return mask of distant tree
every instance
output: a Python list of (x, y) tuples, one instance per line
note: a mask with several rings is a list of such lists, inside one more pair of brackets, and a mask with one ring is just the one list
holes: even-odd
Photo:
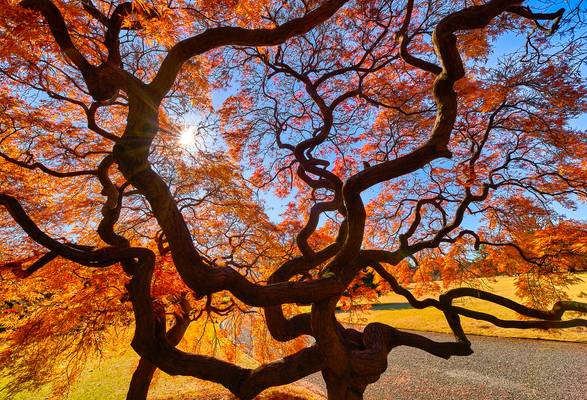
[[(250, 399), (269, 387), (288, 384), (320, 370), (325, 380), (329, 399), (357, 399), (387, 368), (387, 355), (395, 346), (410, 346), (444, 358), (473, 353), (459, 318), (463, 316), (517, 329), (586, 327), (586, 318), (562, 319), (566, 312), (587, 312), (587, 304), (565, 300), (564, 288), (578, 279), (569, 272), (585, 266), (585, 225), (556, 213), (555, 202), (571, 207), (587, 199), (587, 135), (571, 122), (587, 112), (586, 87), (581, 71), (586, 55), (586, 11), (579, 2), (565, 11), (546, 1), (535, 10), (517, 0), (459, 1), (322, 0), (116, 1), (25, 0), (17, 4), (5, 0), (0, 9), (2, 44), (0, 51), (0, 203), (7, 212), (0, 216), (2, 323), (9, 344), (0, 357), (4, 372), (12, 375), (9, 392), (38, 387), (65, 373), (69, 379), (114, 329), (134, 324), (133, 349), (141, 356), (127, 398), (145, 399), (154, 369), (220, 383), (240, 399)], [(415, 309), (432, 307), (444, 312), (456, 341), (440, 342), (373, 322), (360, 331), (343, 326), (335, 317), (336, 306), (357, 295), (372, 298), (386, 288), (403, 295)], [(204, 319), (220, 329), (225, 358), (185, 352), (177, 347), (190, 322)], [(517, 273), (519, 294), (530, 302), (526, 305), (466, 285), (473, 277)], [(463, 297), (475, 297), (514, 310), (527, 319), (507, 320), (452, 304)], [(281, 357), (252, 370), (234, 364), (234, 344), (251, 333), (259, 360)], [(278, 224), (267, 217), (259, 188), (290, 201)], [(437, 277), (453, 288), (436, 298), (418, 299), (401, 284), (414, 280), (422, 290), (432, 288)], [(515, 34), (525, 37), (523, 49), (496, 60), (492, 51)], [(228, 97), (218, 106), (216, 96)], [(472, 256), (482, 247), (483, 257)], [(305, 313), (298, 305), (312, 306)]]

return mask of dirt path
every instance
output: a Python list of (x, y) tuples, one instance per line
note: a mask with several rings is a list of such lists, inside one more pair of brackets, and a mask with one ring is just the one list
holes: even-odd
[[(444, 360), (415, 349), (402, 347), (392, 350), (389, 356), (389, 368), (379, 381), (368, 388), (365, 394), (365, 400), (480, 400), (484, 399), (499, 400), (587, 400), (587, 344), (546, 341), (484, 337), (470, 337), (475, 353), (471, 356)], [(320, 375), (316, 374), (307, 379), (318, 390), (324, 391), (324, 385)], [(450, 335), (426, 333), (427, 336), (436, 340), (452, 340)]]

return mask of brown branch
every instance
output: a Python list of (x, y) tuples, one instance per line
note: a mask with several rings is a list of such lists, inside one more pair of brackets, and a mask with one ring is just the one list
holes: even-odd
[(93, 102), (89, 108), (84, 105), (84, 110), (86, 115), (88, 124), (88, 128), (103, 137), (112, 141), (117, 142), (119, 139), (119, 137), (107, 131), (98, 125), (96, 119), (96, 113), (101, 104), (97, 102)]
[(48, 167), (43, 164), (38, 162), (34, 162), (30, 163), (13, 158), (4, 153), (0, 152), (0, 157), (6, 161), (24, 168), (28, 169), (33, 170), (37, 169), (49, 175), (60, 178), (72, 177), (83, 176), (97, 176), (97, 170), (91, 170), (69, 171), (67, 172), (57, 171)]
[[(442, 70), (438, 75), (434, 83), (433, 90), (434, 97), (437, 107), (436, 121), (428, 141), (419, 148), (408, 154), (393, 160), (387, 161), (363, 170), (349, 178), (345, 186), (348, 192), (359, 193), (379, 183), (396, 178), (419, 169), (428, 164), (433, 160), (442, 157), (451, 158), (451, 153), (447, 148), (457, 115), (457, 96), (453, 87), (456, 82), (464, 76), (465, 72), (457, 46), (455, 31), (479, 29), (486, 26), (498, 15), (520, 2), (516, 0), (494, 0), (482, 5), (472, 6), (451, 14), (441, 20), (434, 30), (432, 38), (436, 54), (442, 64)], [(407, 23), (403, 29), (407, 30)]]
[(108, 24), (108, 17), (101, 12), (101, 11), (97, 9), (91, 0), (82, 0), (82, 6), (86, 12), (105, 26)]
[(4, 206), (18, 225), (35, 241), (57, 255), (86, 266), (95, 267), (104, 267), (112, 265), (123, 259), (131, 258), (135, 255), (140, 255), (145, 250), (138, 248), (134, 248), (120, 249), (109, 247), (93, 250), (88, 246), (82, 246), (59, 242), (42, 231), (32, 219), (28, 215), (21, 205), (14, 197), (0, 193), (0, 205)]
[[(253, 306), (268, 306), (286, 303), (293, 303), (308, 304), (343, 292), (343, 287), (337, 279), (327, 278), (306, 282), (287, 282), (277, 283), (265, 286), (253, 283), (231, 268), (225, 267), (219, 267), (205, 271), (197, 271), (195, 267), (185, 280), (187, 285), (200, 295), (210, 294), (222, 290), (229, 290), (238, 298)], [(70, 259), (87, 266), (104, 266), (111, 265), (123, 255), (139, 251), (135, 248), (120, 248), (108, 247), (90, 252), (81, 250), (61, 243), (50, 237), (39, 229), (37, 225), (33, 222), (15, 198), (4, 194), (0, 194), (0, 203), (6, 207), (15, 220), (25, 231), (32, 238), (40, 244), (66, 258)]]
[(4, 265), (1, 267), (12, 267), (12, 273), (19, 278), (23, 279), (27, 278), (53, 260), (58, 257), (57, 253), (50, 251), (42, 256), (25, 269), (22, 268), (21, 262), (15, 262)]
[(70, 35), (62, 15), (58, 8), (49, 0), (24, 0), (18, 4), (22, 7), (39, 12), (43, 15), (48, 24), (52, 34), (61, 51), (66, 55), (69, 60), (75, 64), (84, 76), (91, 74), (92, 70), (91, 65), (72, 42)]
[(387, 351), (396, 346), (405, 346), (417, 348), (444, 359), (448, 359), (452, 356), (467, 356), (473, 353), (470, 343), (458, 342), (438, 342), (430, 339), (418, 334), (402, 331), (380, 323), (371, 323), (365, 328), (364, 332), (369, 332), (371, 341), (376, 335), (374, 334), (376, 331), (380, 341), (384, 343)]
[(155, 317), (151, 296), (151, 285), (155, 256), (153, 252), (145, 248), (134, 248), (122, 249), (108, 248), (92, 251), (83, 250), (57, 242), (39, 229), (16, 200), (11, 196), (0, 194), (0, 204), (6, 207), (15, 220), (35, 241), (68, 259), (86, 266), (103, 267), (122, 262), (126, 271), (133, 275), (128, 287), (136, 318), (135, 333), (132, 343), (134, 349), (144, 358), (168, 374), (193, 376), (222, 384), (242, 399), (251, 399), (262, 390), (279, 382), (286, 384), (318, 371), (321, 365), (319, 355), (315, 347), (305, 349), (293, 355), (253, 370), (245, 369), (211, 357), (186, 353), (176, 349), (168, 342), (163, 323)]
[(105, 34), (105, 45), (108, 50), (108, 63), (118, 66), (121, 62), (119, 35), (125, 18), (133, 14), (138, 14), (147, 19), (154, 19), (160, 17), (160, 13), (157, 10), (146, 3), (139, 3), (125, 2), (116, 6), (106, 24), (107, 30)]
[[(273, 338), (279, 341), (286, 341), (291, 340), (305, 334), (310, 336), (312, 332), (311, 322), (309, 313), (297, 315), (290, 318), (285, 317), (281, 306), (265, 307), (265, 312), (267, 327)], [(324, 262), (336, 254), (340, 247), (339, 243), (334, 243), (315, 253), (314, 257), (310, 259), (299, 257), (293, 259), (285, 263), (276, 270), (270, 277), (268, 281), (270, 283), (283, 282), (287, 281), (295, 275), (303, 273)]]
[(503, 320), (491, 315), (454, 306), (451, 306), (453, 310), (460, 314), (471, 318), (484, 320), (492, 323), (497, 326), (522, 329), (533, 328), (540, 328), (545, 329), (549, 328), (581, 326), (587, 326), (587, 320), (581, 319), (577, 319), (561, 321), (562, 316), (568, 311), (574, 311), (587, 313), (587, 303), (583, 303), (572, 301), (560, 301), (554, 304), (551, 310), (546, 311), (530, 308), (507, 298), (495, 294), (480, 290), (471, 288), (459, 288), (450, 290), (440, 297), (451, 303), (456, 299), (463, 297), (473, 297), (496, 304), (514, 311), (521, 315), (532, 318), (546, 320), (544, 321), (513, 321)]
[(307, 32), (328, 19), (349, 0), (326, 0), (322, 5), (302, 17), (294, 19), (272, 29), (247, 29), (235, 27), (227, 27), (211, 28), (196, 36), (183, 40), (172, 47), (162, 63), (158, 73), (150, 85), (157, 97), (162, 98), (171, 88), (182, 65), (191, 58), (216, 48), (229, 45), (242, 46), (271, 46), (280, 44), (290, 38)]
[(302, 229), (298, 233), (296, 237), (296, 242), (304, 257), (310, 259), (314, 257), (315, 253), (314, 251), (308, 243), (308, 239), (314, 232), (318, 226), (320, 215), (325, 212), (337, 210), (339, 206), (338, 201), (330, 201), (326, 202), (320, 202), (315, 204), (311, 207), (310, 214), (306, 223)]
[(117, 247), (129, 247), (130, 243), (126, 238), (118, 234), (114, 230), (114, 225), (118, 222), (122, 205), (122, 193), (126, 187), (125, 184), (119, 189), (113, 184), (109, 176), (109, 169), (114, 162), (112, 155), (108, 155), (103, 159), (98, 168), (98, 177), (103, 188), (101, 194), (107, 197), (107, 199), (101, 211), (103, 217), (98, 226), (97, 231), (101, 239), (108, 244)]
[(408, 46), (410, 39), (408, 36), (408, 30), (411, 20), (413, 11), (414, 1), (412, 0), (408, 0), (406, 7), (406, 15), (402, 24), (402, 25), (396, 35), (399, 39), (400, 47), (400, 57), (408, 64), (412, 66), (431, 73), (438, 76), (442, 71), (442, 68), (435, 64), (421, 59), (412, 55), (408, 50)]
[[(564, 8), (559, 9), (555, 12), (549, 13), (534, 13), (529, 7), (519, 6), (511, 6), (507, 11), (525, 18), (534, 21), (537, 27), (542, 30), (549, 34), (553, 34), (558, 28), (560, 20), (565, 12)], [(554, 21), (549, 29), (543, 26), (538, 22), (540, 20), (549, 20)]]
[(58, 46), (65, 55), (78, 69), (82, 75), (90, 93), (95, 100), (100, 101), (110, 100), (116, 96), (122, 82), (127, 77), (119, 75), (118, 65), (113, 65), (109, 62), (96, 67), (90, 64), (84, 56), (73, 43), (62, 14), (55, 4), (50, 0), (23, 0), (19, 5), (24, 8), (39, 12), (43, 15)]
[[(438, 300), (429, 298), (424, 300), (418, 300), (406, 289), (400, 286), (395, 278), (380, 264), (371, 263), (374, 270), (391, 285), (393, 291), (405, 297), (412, 307), (419, 309), (430, 307), (434, 307), (445, 313), (449, 322), (450, 315), (460, 315), (475, 319), (487, 321), (499, 327), (523, 329), (534, 328), (546, 329), (551, 328), (562, 328), (582, 326), (587, 326), (587, 319), (560, 320), (566, 311), (573, 311), (587, 313), (587, 304), (574, 301), (560, 301), (554, 304), (551, 310), (546, 311), (530, 308), (499, 295), (473, 288), (460, 288), (452, 289), (440, 296)], [(483, 313), (452, 305), (453, 300), (462, 297), (473, 297), (496, 304), (512, 310), (523, 316), (542, 320), (540, 321), (504, 320), (489, 314)]]
[[(157, 367), (146, 359), (141, 358), (132, 376), (127, 395), (127, 400), (133, 400), (146, 399), (152, 379)], [(174, 314), (174, 324), (167, 330), (166, 339), (170, 345), (176, 347), (182, 340), (192, 320), (189, 315), (191, 311), (191, 306), (185, 293), (182, 293), (180, 299), (181, 313)]]

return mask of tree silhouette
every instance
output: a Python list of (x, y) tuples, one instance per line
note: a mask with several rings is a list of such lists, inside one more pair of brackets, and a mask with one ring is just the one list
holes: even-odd
[[(56, 265), (47, 292), (77, 311), (66, 313), (71, 325), (43, 314), (24, 321), (12, 339), (21, 345), (71, 331), (105, 332), (115, 315), (128, 323), (127, 299), (131, 302), (135, 328), (132, 348), (142, 357), (127, 398), (145, 398), (154, 368), (172, 375), (185, 375), (220, 383), (240, 399), (250, 399), (268, 387), (288, 384), (320, 370), (325, 380), (329, 399), (361, 399), (367, 385), (376, 381), (386, 368), (388, 353), (396, 346), (410, 346), (444, 358), (470, 355), (473, 349), (461, 325), (460, 316), (486, 321), (501, 327), (548, 329), (587, 326), (585, 318), (562, 319), (567, 311), (587, 312), (584, 303), (556, 300), (560, 294), (520, 283), (518, 288), (540, 300), (528, 306), (476, 288), (453, 288), (436, 298), (418, 299), (400, 284), (406, 276), (427, 281), (432, 275), (457, 284), (468, 273), (521, 273), (563, 286), (573, 278), (568, 272), (585, 263), (585, 228), (579, 222), (566, 221), (552, 209), (554, 201), (572, 206), (587, 196), (587, 137), (569, 123), (587, 110), (581, 67), (585, 54), (582, 9), (537, 12), (518, 0), (393, 2), (388, 0), (134, 2), (25, 0), (17, 5), (5, 2), (1, 16), (5, 43), (2, 49), (1, 203), (8, 212), (2, 221), (4, 269), (14, 273), (4, 284), (26, 293), (28, 277)], [(176, 349), (199, 299), (205, 302), (198, 315), (262, 308), (266, 327), (275, 341), (287, 342), (310, 335), (314, 344), (294, 346), (286, 357), (251, 370), (217, 358)], [(456, 340), (441, 343), (379, 323), (370, 323), (361, 331), (343, 326), (334, 315), (341, 298), (374, 291), (376, 277), (418, 309), (432, 307), (443, 312)], [(212, 115), (199, 122), (204, 131), (222, 138), (221, 151), (205, 140), (197, 157), (177, 146), (181, 118), (193, 109)], [(251, 187), (272, 189), (277, 196), (294, 196), (279, 227), (270, 221)], [(487, 62), (494, 44), (507, 32), (526, 33), (526, 49), (490, 66)], [(504, 320), (454, 303), (469, 296), (508, 308), (530, 319)], [(44, 379), (17, 362), (19, 355), (9, 349), (1, 357), (15, 369), (27, 370), (20, 383)], [(218, 111), (210, 104), (209, 91), (225, 88), (232, 92)], [(482, 246), (486, 255), (476, 262), (451, 262)], [(165, 313), (174, 306), (174, 325), (167, 330)], [(46, 300), (35, 297), (26, 304), (33, 310)], [(474, 228), (462, 226), (467, 214), (476, 219)], [(295, 304), (312, 306), (308, 313), (296, 309)], [(54, 350), (74, 345), (64, 339)]]

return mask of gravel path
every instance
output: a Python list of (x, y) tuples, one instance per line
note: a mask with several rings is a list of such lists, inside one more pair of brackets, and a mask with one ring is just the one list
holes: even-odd
[[(482, 400), (486, 399), (499, 400), (587, 400), (587, 344), (545, 341), (470, 336), (475, 354), (467, 357), (456, 357), (446, 361), (416, 349), (401, 347), (392, 350), (388, 358), (389, 366), (378, 382), (368, 387), (365, 393), (365, 400)], [(319, 390), (325, 393), (325, 387), (320, 374), (314, 374), (306, 380)], [(436, 340), (453, 340), (450, 335), (426, 333), (426, 336)]]

